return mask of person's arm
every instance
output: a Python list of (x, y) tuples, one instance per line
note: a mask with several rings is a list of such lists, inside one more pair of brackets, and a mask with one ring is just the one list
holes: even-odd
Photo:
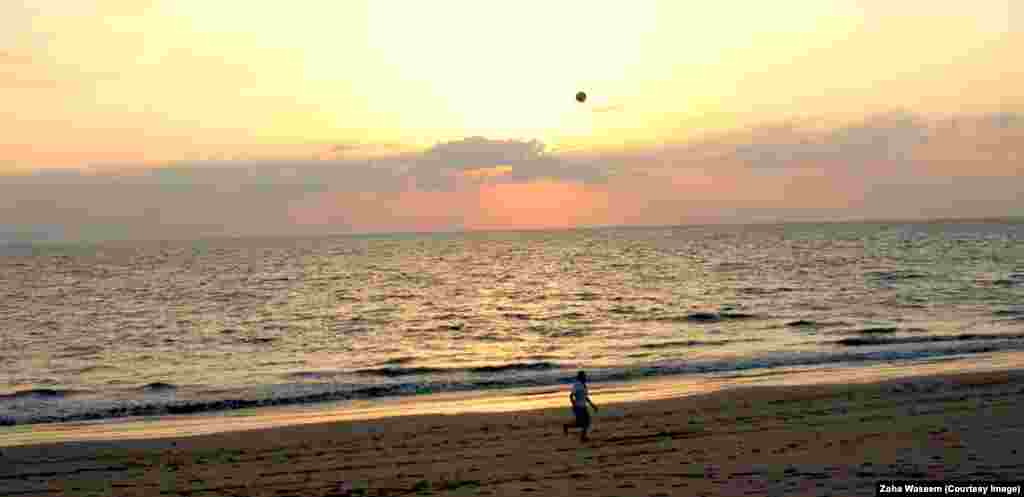
[(570, 394), (570, 401), (573, 406), (575, 406), (576, 405), (575, 392), (576, 391), (572, 391)]
[(595, 412), (599, 410), (597, 406), (593, 403), (588, 393), (586, 400), (594, 410)]

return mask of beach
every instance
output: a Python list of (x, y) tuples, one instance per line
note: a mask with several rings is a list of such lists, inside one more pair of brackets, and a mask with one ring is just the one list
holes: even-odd
[(576, 432), (562, 434), (562, 424), (571, 420), (567, 407), (451, 414), (425, 414), (309, 423), (250, 430), (142, 440), (102, 440), (11, 446), (12, 431), (5, 432), (0, 467), (0, 495), (98, 495), (137, 496), (177, 495), (298, 496), (381, 495), (529, 495), (632, 496), (677, 495), (874, 495), (878, 482), (897, 480), (961, 481), (991, 483), (1021, 479), (1024, 469), (1019, 452), (1024, 442), (1024, 426), (1019, 413), (1024, 404), (1024, 369), (870, 379), (832, 384), (749, 384), (708, 393), (619, 401), (614, 392), (630, 391), (629, 385), (593, 386), (592, 395), (599, 408), (590, 442), (581, 443)]

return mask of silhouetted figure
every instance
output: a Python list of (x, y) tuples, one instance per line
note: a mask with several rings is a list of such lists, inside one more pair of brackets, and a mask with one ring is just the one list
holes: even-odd
[(584, 371), (579, 371), (570, 396), (570, 400), (575, 417), (575, 423), (563, 425), (563, 431), (567, 436), (569, 428), (582, 428), (581, 442), (587, 441), (587, 435), (591, 425), (591, 418), (588, 409), (588, 404), (597, 412), (598, 408), (590, 399), (588, 390), (586, 384), (586, 375)]

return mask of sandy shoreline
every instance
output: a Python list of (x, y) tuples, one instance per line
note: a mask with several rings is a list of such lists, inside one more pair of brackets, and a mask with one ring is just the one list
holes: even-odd
[(593, 391), (600, 408), (591, 442), (582, 445), (576, 436), (564, 437), (560, 425), (570, 417), (565, 407), (494, 413), (437, 414), (309, 423), (295, 426), (143, 441), (105, 441), (5, 447), (0, 454), (0, 495), (249, 495), (253, 496), (406, 495), (874, 495), (877, 482), (894, 479), (953, 480), (991, 482), (1024, 479), (1024, 369), (938, 375), (842, 385), (787, 385), (743, 387), (692, 396), (617, 403), (611, 389)]

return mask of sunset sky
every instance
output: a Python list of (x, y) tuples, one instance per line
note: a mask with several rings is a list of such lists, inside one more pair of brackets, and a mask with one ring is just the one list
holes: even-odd
[[(261, 2), (226, 0), (5, 0), (0, 9), (0, 241), (44, 235), (63, 238), (169, 238), (221, 235), (541, 228), (601, 225), (1024, 215), (1024, 5), (1018, 0), (918, 0), (646, 1), (331, 1)], [(580, 105), (572, 96), (581, 89), (592, 98)]]

